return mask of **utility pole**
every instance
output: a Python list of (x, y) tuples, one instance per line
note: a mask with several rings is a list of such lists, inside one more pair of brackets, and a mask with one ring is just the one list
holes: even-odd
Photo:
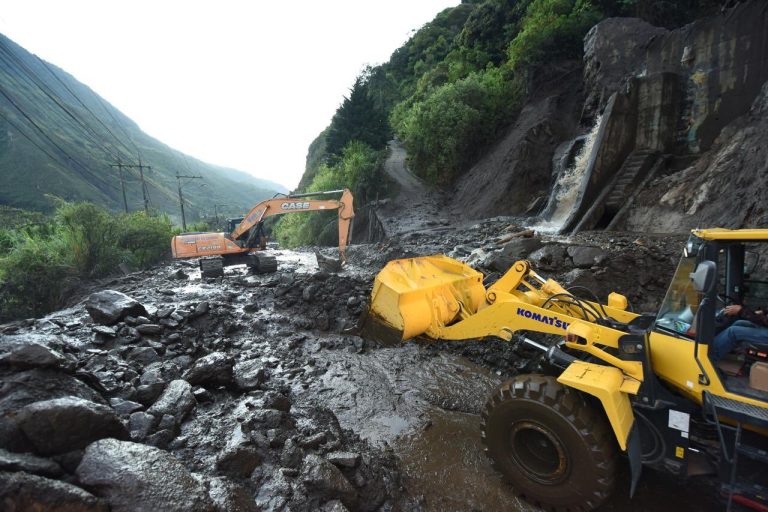
[(125, 185), (123, 171), (124, 166), (118, 158), (117, 164), (111, 164), (110, 167), (117, 167), (119, 171), (119, 176), (121, 185), (122, 193), (124, 204), (125, 213), (128, 213), (128, 207), (126, 195)]
[(135, 168), (139, 169), (142, 186), (142, 192), (144, 209), (145, 213), (148, 213), (149, 200), (148, 195), (148, 189), (144, 177), (143, 169), (151, 170), (151, 166), (143, 165), (140, 158), (138, 165), (130, 164), (122, 164), (118, 159), (118, 163), (110, 166), (113, 167), (117, 167), (120, 172), (120, 178), (123, 189), (123, 195), (125, 210), (128, 213), (128, 208), (125, 193), (125, 189), (122, 169), (126, 168), (130, 169)]
[(182, 192), (182, 179), (202, 179), (202, 176), (179, 175), (177, 170), (176, 176), (178, 189), (179, 199), (182, 219), (182, 223), (183, 231), (187, 230), (185, 215), (183, 195)]

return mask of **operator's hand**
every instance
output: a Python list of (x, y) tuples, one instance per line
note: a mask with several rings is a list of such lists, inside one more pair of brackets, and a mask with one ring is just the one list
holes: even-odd
[(726, 306), (724, 309), (725, 314), (729, 316), (738, 316), (740, 313), (742, 309), (741, 305), (734, 304), (732, 305)]

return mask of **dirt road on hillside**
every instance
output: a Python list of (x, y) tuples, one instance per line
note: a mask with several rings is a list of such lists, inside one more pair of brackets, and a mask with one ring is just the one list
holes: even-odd
[(388, 143), (389, 154), (384, 167), (386, 173), (396, 184), (398, 189), (396, 195), (376, 211), (382, 223), (387, 236), (390, 237), (428, 229), (432, 230), (451, 224), (450, 219), (442, 213), (445, 199), (441, 193), (431, 188), (422, 180), (411, 172), (407, 165), (406, 152), (399, 141), (393, 140)]

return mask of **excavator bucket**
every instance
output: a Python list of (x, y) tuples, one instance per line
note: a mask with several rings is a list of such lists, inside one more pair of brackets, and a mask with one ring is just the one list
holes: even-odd
[(439, 331), (445, 326), (474, 314), (485, 299), (485, 290), (482, 283), (483, 275), (459, 261), (440, 255), (390, 261), (376, 277), (368, 310), (360, 325), (362, 336), (375, 339), (386, 344), (403, 341), (422, 334), (435, 338), (439, 338)]

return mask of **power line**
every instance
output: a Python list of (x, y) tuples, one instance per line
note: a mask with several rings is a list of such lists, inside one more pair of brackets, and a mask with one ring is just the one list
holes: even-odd
[(38, 132), (53, 146), (57, 149), (67, 158), (78, 165), (82, 169), (78, 169), (70, 165), (67, 165), (82, 175), (85, 173), (95, 180), (100, 181), (104, 184), (117, 191), (116, 187), (105, 181), (83, 164), (70, 155), (46, 134), (40, 126), (10, 97), (2, 87), (0, 87), (0, 94), (7, 99)]
[(202, 176), (186, 175), (179, 175), (177, 170), (176, 175), (177, 183), (179, 199), (180, 206), (182, 219), (182, 223), (183, 231), (187, 230), (185, 215), (183, 194), (182, 193), (182, 186), (181, 179), (202, 179)]
[[(13, 60), (20, 73), (20, 76), (26, 77), (28, 81), (38, 88), (41, 92), (60, 108), (63, 112), (79, 126), (83, 129), (84, 135), (94, 144), (99, 147), (113, 158), (119, 157), (119, 149), (117, 150), (118, 155), (112, 154), (112, 151), (104, 145), (100, 139), (100, 135), (76, 115), (63, 103), (63, 99), (59, 96), (43, 82), (35, 72), (30, 68), (16, 55), (12, 53), (3, 44), (2, 40), (0, 40), (0, 49)], [(0, 56), (6, 63), (11, 64), (8, 58)]]

